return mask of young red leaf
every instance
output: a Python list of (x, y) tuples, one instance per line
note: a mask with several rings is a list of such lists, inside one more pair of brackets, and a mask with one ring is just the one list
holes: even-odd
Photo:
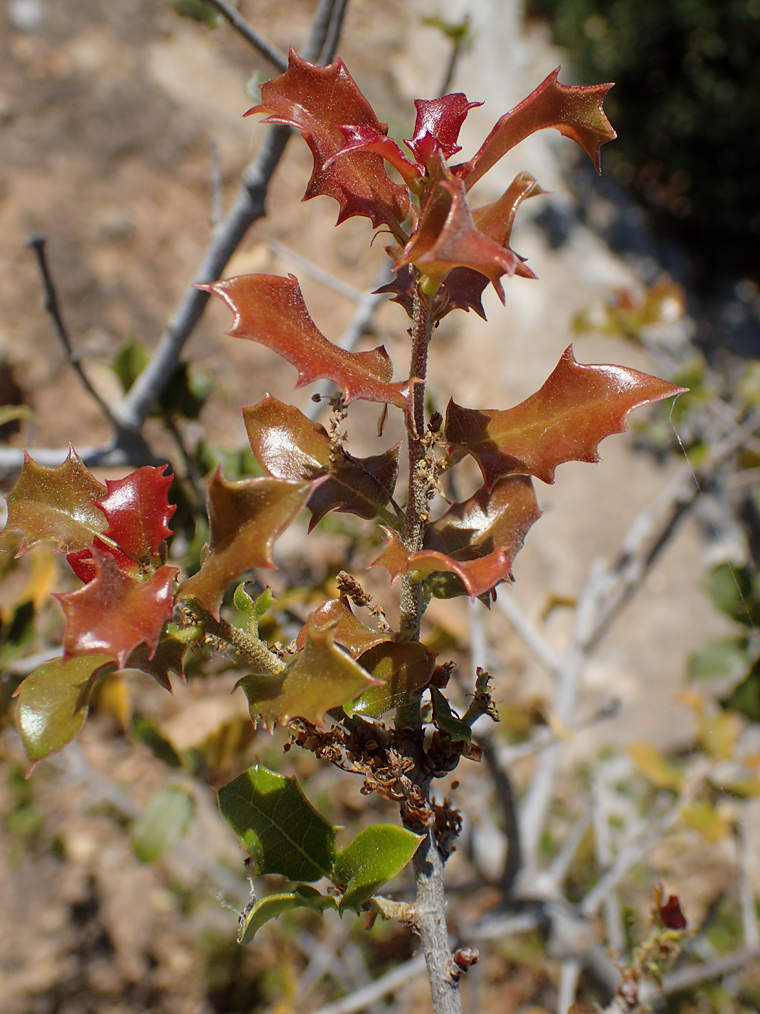
[(398, 445), (381, 454), (362, 459), (352, 457), (340, 445), (333, 445), (324, 427), (310, 420), (296, 408), (268, 395), (256, 405), (243, 409), (243, 415), (251, 446), (258, 462), (272, 476), (283, 479), (308, 480), (325, 477), (313, 490), (306, 505), (312, 512), (311, 529), (331, 509), (353, 513), (363, 518), (372, 519), (385, 507), (393, 493), (398, 472)]
[(100, 653), (118, 661), (120, 667), (124, 668), (130, 654), (137, 645), (145, 642), (151, 656), (154, 652), (164, 624), (173, 615), (174, 585), (178, 569), (167, 565), (160, 567), (144, 581), (121, 572), (111, 556), (95, 547), (92, 553), (97, 576), (84, 587), (69, 593), (56, 595), (66, 613), (66, 628), (63, 641), (66, 657)]
[(18, 555), (45, 541), (55, 541), (59, 552), (74, 552), (88, 547), (96, 536), (104, 532), (107, 522), (102, 512), (94, 503), (106, 493), (106, 487), (94, 478), (71, 446), (68, 456), (60, 466), (50, 467), (38, 465), (25, 451), (23, 467), (17, 483), (8, 495), (8, 517), (5, 532), (19, 530), (25, 535)]
[(454, 172), (465, 181), (467, 191), (514, 146), (537, 130), (551, 127), (573, 140), (586, 151), (600, 172), (600, 146), (617, 136), (602, 108), (603, 99), (612, 87), (611, 83), (588, 86), (565, 86), (558, 83), (557, 78), (561, 68), (557, 68), (520, 104), (501, 117), (472, 159), (454, 168)]
[(466, 201), (464, 183), (449, 175), (445, 167), (440, 167), (441, 176), (432, 186), (422, 209), (419, 225), (408, 242), (397, 256), (391, 248), (385, 248), (394, 257), (396, 270), (412, 263), (430, 279), (433, 288), (437, 287), (455, 267), (465, 267), (484, 275), (493, 285), (502, 302), (505, 298), (500, 278), (504, 274), (513, 275), (521, 261), (513, 252), (490, 239), (476, 228)]
[(445, 554), (434, 550), (426, 550), (410, 553), (405, 549), (396, 533), (389, 529), (385, 529), (387, 545), (381, 554), (370, 566), (381, 566), (389, 571), (392, 583), (408, 572), (423, 578), (435, 573), (446, 572), (455, 574), (461, 581), (472, 600), (491, 591), (501, 581), (511, 579), (509, 554), (503, 549), (499, 548), (485, 556), (460, 562)]
[(286, 724), (291, 718), (300, 717), (314, 724), (320, 725), (326, 711), (343, 705), (377, 683), (350, 655), (334, 644), (334, 632), (330, 629), (319, 629), (310, 618), (306, 630), (304, 646), (282, 672), (275, 676), (252, 674), (244, 677), (236, 684), (242, 687), (248, 700), (251, 717), (255, 724), (260, 722), (270, 729), (279, 724)]
[(554, 371), (539, 391), (515, 407), (507, 410), (469, 410), (450, 402), (445, 425), (445, 435), (455, 451), (469, 453), (476, 459), (487, 483), (491, 486), (501, 476), (511, 473), (532, 474), (547, 483), (553, 483), (555, 470), (559, 464), (572, 460), (595, 462), (599, 460), (598, 443), (609, 435), (626, 431), (626, 415), (635, 408), (682, 393), (687, 389), (625, 367), (609, 365), (582, 365), (577, 363), (569, 346)]
[(333, 161), (328, 161), (346, 146), (345, 128), (360, 127), (376, 131), (380, 135), (387, 135), (387, 124), (381, 124), (340, 58), (328, 66), (316, 66), (300, 58), (291, 48), (287, 71), (260, 86), (262, 102), (245, 114), (266, 113), (266, 122), (287, 124), (301, 131), (312, 152), (315, 166), (303, 200), (323, 194), (333, 197), (340, 205), (338, 223), (357, 215), (369, 218), (375, 228), (385, 224), (395, 232), (407, 217), (410, 205), (407, 188), (389, 179), (382, 156), (370, 151), (348, 153)]
[(106, 480), (107, 495), (96, 502), (108, 521), (108, 527), (104, 534), (119, 546), (120, 550), (133, 560), (141, 562), (157, 557), (161, 543), (172, 535), (168, 523), (177, 506), (169, 504), (167, 494), (172, 481), (172, 475), (164, 475), (168, 465), (154, 467), (145, 465), (120, 480)]
[[(390, 634), (383, 634), (366, 625), (356, 617), (348, 605), (342, 599), (330, 599), (310, 615), (310, 624), (318, 630), (332, 630), (335, 643), (345, 647), (355, 659), (376, 645), (391, 640)], [(306, 643), (307, 625), (303, 625), (296, 640), (296, 645), (300, 651)]]
[(26, 753), (33, 764), (60, 750), (75, 738), (84, 726), (88, 714), (90, 693), (100, 673), (108, 667), (113, 670), (113, 662), (107, 654), (67, 659), (57, 658), (44, 663), (27, 677), (17, 691), (16, 723)]
[(541, 515), (530, 476), (512, 475), (500, 480), (490, 490), (483, 486), (468, 500), (454, 505), (426, 530), (424, 548), (444, 552), (459, 561), (479, 558), (498, 549), (503, 550), (511, 563), (521, 549), (526, 533)]
[(208, 610), (216, 616), (225, 589), (230, 582), (248, 570), (259, 567), (272, 569), (274, 565), (271, 554), (274, 542), (290, 524), (306, 501), (311, 490), (311, 484), (265, 477), (233, 481), (226, 480), (218, 469), (208, 483), (208, 510), (210, 526), (210, 541), (205, 551), (200, 570), (181, 585), (178, 596), (196, 598)]
[(139, 564), (117, 548), (103, 542), (97, 535), (91, 546), (66, 555), (66, 560), (73, 572), (82, 582), (86, 584), (93, 580), (97, 574), (92, 551), (94, 547), (112, 556), (117, 566), (125, 573), (138, 576), (140, 572)]
[(270, 348), (298, 370), (298, 388), (318, 379), (331, 379), (341, 390), (346, 403), (358, 399), (394, 405), (409, 411), (413, 381), (389, 383), (394, 368), (385, 349), (381, 346), (370, 351), (356, 353), (343, 350), (331, 343), (318, 329), (309, 315), (297, 280), (294, 276), (246, 275), (199, 287), (221, 298), (234, 313), (233, 327), (226, 333), (232, 336), (253, 340)]
[(463, 93), (453, 93), (431, 100), (415, 100), (417, 115), (412, 139), (405, 142), (420, 165), (428, 166), (439, 154), (443, 160), (447, 160), (462, 149), (457, 143), (461, 127), (470, 109), (484, 104), (480, 102), (469, 102)]

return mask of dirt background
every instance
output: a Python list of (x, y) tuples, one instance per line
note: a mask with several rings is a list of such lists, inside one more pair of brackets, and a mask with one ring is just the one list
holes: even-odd
[[(211, 33), (155, 0), (15, 0), (0, 8), (0, 350), (34, 415), (11, 444), (36, 448), (95, 444), (109, 437), (107, 425), (70, 370), (41, 305), (39, 277), (25, 238), (44, 231), (67, 325), (96, 385), (107, 398), (119, 392), (109, 363), (127, 338), (153, 345), (200, 259), (211, 230), (212, 142), (218, 151), (224, 207), (228, 207), (263, 129), (241, 115), (251, 105), (243, 86), (265, 63), (228, 27)], [(130, 848), (129, 821), (166, 777), (151, 753), (119, 730), (116, 705), (95, 715), (78, 744), (24, 782), (22, 754), (12, 728), (3, 731), (0, 746), (9, 774), (0, 781), (0, 1008), (4, 1014), (60, 1014), (313, 1009), (311, 1002), (273, 1007), (261, 984), (265, 969), (275, 965), (286, 982), (303, 961), (303, 946), (272, 934), (251, 955), (234, 949), (235, 915), (220, 903), (219, 892), (236, 909), (246, 897), (236, 845), (219, 824), (212, 790), (195, 787), (201, 813), (187, 841), (154, 867), (139, 864)], [(512, 239), (541, 281), (509, 283), (506, 309), (489, 297), (487, 326), (472, 315), (448, 320), (435, 341), (430, 379), (441, 407), (452, 393), (465, 406), (507, 407), (534, 392), (551, 371), (570, 340), (573, 315), (605, 301), (616, 286), (640, 291), (638, 266), (614, 257), (595, 233), (579, 225), (558, 251), (527, 213)], [(573, 741), (571, 753), (585, 761), (610, 745), (645, 738), (665, 749), (691, 743), (692, 713), (677, 701), (689, 651), (725, 629), (699, 589), (712, 547), (694, 520), (684, 528), (585, 676), (584, 703), (591, 710), (606, 696), (621, 699), (620, 717)], [(658, 464), (625, 437), (604, 443), (602, 466), (564, 465), (557, 486), (537, 489), (544, 515), (517, 561), (514, 597), (558, 652), (566, 642), (572, 615), (563, 609), (541, 618), (550, 599), (575, 600), (593, 560), (612, 557), (628, 527), (681, 463)], [(294, 139), (274, 179), (267, 218), (254, 226), (225, 272), (265, 271), (298, 273), (313, 317), (328, 336), (337, 337), (352, 315), (353, 302), (320, 285), (269, 244), (273, 238), (362, 292), (371, 286), (383, 262), (381, 243), (370, 249), (365, 223), (354, 219), (334, 231), (335, 206), (328, 198), (299, 204), (311, 166), (306, 146)], [(410, 122), (411, 99), (435, 94), (449, 50), (439, 31), (421, 23), (431, 4), (356, 2), (349, 11), (340, 52), (382, 119)], [(470, 153), (494, 122), (562, 61), (539, 26), (521, 30), (519, 5), (493, 1), (471, 11), (476, 45), (461, 61), (454, 87), (486, 103), (468, 117), (461, 144)], [(213, 378), (213, 394), (201, 418), (211, 444), (232, 450), (246, 441), (238, 408), (271, 393), (305, 407), (310, 392), (292, 392), (293, 371), (259, 346), (223, 337), (229, 318), (222, 306), (210, 306), (187, 347), (187, 356)], [(230, 696), (233, 674), (178, 687), (172, 699), (140, 683), (139, 704), (178, 750), (193, 749), (225, 729), (239, 736), (245, 710), (242, 695)], [(528, 702), (551, 699), (551, 681), (520, 645), (506, 619), (495, 609), (486, 619), (490, 666), (501, 690)], [(569, 142), (542, 135), (532, 138), (481, 185), (483, 201), (501, 192), (517, 170), (533, 171), (559, 208), (573, 205), (562, 176), (575, 157)], [(248, 19), (284, 50), (305, 37), (313, 0), (245, 1), (241, 6)], [(615, 362), (657, 372), (642, 350), (611, 338), (576, 339), (580, 362)], [(469, 611), (458, 601), (435, 604), (432, 619), (466, 652), (470, 628)], [(406, 322), (392, 305), (378, 315), (377, 334), (403, 370)], [(364, 805), (354, 787), (329, 800), (335, 819), (346, 824)], [(357, 413), (349, 430), (355, 454), (377, 452)], [(409, 937), (387, 934), (387, 962), (411, 952)], [(403, 1009), (425, 1009), (424, 994), (411, 987)], [(670, 326), (676, 349), (688, 334), (688, 320)], [(724, 875), (719, 864), (699, 874), (715, 888)], [(277, 744), (256, 743), (258, 755), (278, 757)], [(462, 6), (450, 1), (434, 9), (452, 18)], [(158, 447), (165, 438), (156, 428), (149, 430)], [(222, 747), (215, 777), (225, 774)]]

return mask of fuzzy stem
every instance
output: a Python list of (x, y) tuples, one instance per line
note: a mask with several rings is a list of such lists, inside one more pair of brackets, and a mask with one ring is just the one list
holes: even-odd
[(285, 664), (279, 656), (273, 653), (262, 640), (231, 624), (222, 618), (218, 619), (194, 600), (184, 600), (182, 605), (202, 626), (206, 633), (224, 642), (236, 651), (244, 655), (247, 663), (257, 672), (276, 675), (285, 668)]
[(417, 887), (415, 907), (415, 927), (420, 938), (426, 962), (433, 1006), (434, 1014), (461, 1014), (462, 1009), (457, 970), (451, 955), (445, 912), (444, 862), (431, 829), (412, 859)]
[[(422, 548), (425, 526), (427, 519), (427, 481), (425, 473), (426, 451), (422, 440), (425, 430), (424, 412), (428, 349), (433, 323), (427, 302), (418, 289), (415, 293), (413, 317), (410, 377), (417, 378), (413, 394), (412, 426), (408, 424), (409, 487), (404, 536), (404, 546), (410, 553), (417, 552)], [(422, 612), (421, 583), (408, 574), (402, 578), (400, 617), (400, 629), (402, 634), (410, 639), (418, 638)]]

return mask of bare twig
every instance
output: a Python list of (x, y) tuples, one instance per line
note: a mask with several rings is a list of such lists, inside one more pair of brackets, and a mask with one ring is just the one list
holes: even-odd
[(497, 605), (504, 614), (510, 621), (515, 630), (540, 662), (552, 673), (558, 673), (562, 664), (539, 633), (521, 611), (507, 588), (497, 599)]
[(33, 250), (36, 257), (44, 292), (44, 307), (52, 319), (70, 365), (78, 375), (83, 386), (94, 400), (105, 417), (114, 429), (118, 429), (118, 423), (107, 404), (93, 385), (83, 368), (79, 354), (74, 349), (67, 329), (64, 323), (55, 287), (50, 271), (45, 248), (46, 236), (40, 233), (35, 233), (27, 238), (27, 245)]
[(576, 958), (569, 958), (562, 962), (557, 1001), (557, 1014), (567, 1014), (568, 1009), (575, 1000), (579, 980), (582, 969), (582, 963)]
[(221, 221), (223, 215), (222, 192), (222, 176), (218, 144), (213, 139), (209, 143), (210, 163), (211, 205), (210, 220), (213, 228)]
[(757, 950), (760, 945), (760, 934), (754, 894), (750, 880), (748, 869), (752, 855), (752, 848), (744, 821), (739, 820), (737, 828), (737, 832), (739, 851), (739, 894), (742, 917), (742, 922), (745, 946), (751, 950)]
[(427, 967), (434, 1010), (437, 1014), (461, 1014), (462, 1008), (458, 980), (458, 971), (453, 961), (449, 943), (445, 912), (444, 861), (431, 830), (428, 831), (413, 858), (413, 863), (417, 888), (415, 907), (415, 927), (420, 937)]
[(225, 0), (207, 0), (208, 3), (219, 11), (239, 33), (242, 37), (256, 49), (280, 71), (286, 71), (288, 63), (287, 56), (254, 29), (246, 19), (240, 14), (238, 10)]
[[(597, 861), (603, 870), (612, 866), (613, 856), (606, 802), (608, 790), (600, 775), (595, 773), (592, 783), (592, 799), (595, 848)], [(603, 908), (607, 942), (617, 954), (621, 954), (625, 946), (625, 937), (618, 894), (613, 888), (604, 900)]]
[(420, 974), (425, 968), (425, 959), (423, 954), (418, 954), (413, 958), (396, 967), (368, 985), (335, 1003), (324, 1006), (313, 1014), (355, 1014), (386, 995), (407, 985), (409, 980)]

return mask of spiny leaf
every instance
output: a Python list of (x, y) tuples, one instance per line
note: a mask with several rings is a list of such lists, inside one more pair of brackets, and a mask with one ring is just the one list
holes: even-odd
[(311, 489), (310, 484), (264, 477), (234, 481), (225, 480), (218, 468), (208, 483), (208, 509), (210, 528), (210, 539), (199, 571), (182, 584), (178, 593), (180, 597), (193, 597), (216, 616), (226, 586), (247, 570), (259, 567), (272, 569), (274, 565), (271, 554), (274, 541), (287, 528), (306, 501)]
[(514, 146), (537, 130), (552, 127), (573, 140), (585, 150), (600, 172), (600, 146), (617, 136), (602, 109), (602, 101), (613, 85), (609, 83), (587, 86), (565, 86), (558, 83), (557, 78), (561, 68), (557, 68), (520, 104), (501, 117), (472, 159), (453, 170), (465, 181), (468, 190)]
[(110, 555), (94, 547), (92, 555), (97, 576), (84, 587), (69, 593), (56, 595), (66, 613), (66, 627), (63, 644), (67, 656), (100, 653), (118, 661), (120, 668), (124, 667), (130, 654), (136, 646), (144, 642), (148, 647), (149, 655), (154, 652), (164, 624), (172, 616), (174, 584), (178, 569), (165, 564), (143, 581), (121, 571)]
[(219, 805), (222, 816), (246, 850), (256, 861), (259, 874), (279, 873), (293, 881), (311, 882), (331, 875), (335, 859), (335, 827), (316, 811), (303, 794), (295, 778), (286, 777), (257, 764), (219, 790)]
[(370, 566), (381, 566), (389, 571), (392, 583), (405, 574), (411, 572), (421, 578), (438, 572), (449, 572), (458, 576), (472, 600), (491, 591), (499, 582), (511, 579), (510, 557), (503, 549), (499, 548), (485, 556), (460, 562), (441, 552), (428, 550), (411, 553), (406, 550), (395, 532), (384, 528), (387, 544), (382, 553)]
[[(311, 626), (319, 630), (332, 630), (335, 643), (345, 647), (354, 659), (376, 645), (391, 639), (390, 635), (378, 632), (358, 619), (343, 599), (330, 599), (310, 615)], [(299, 650), (305, 646), (308, 626), (306, 623), (301, 629), (296, 640), (296, 645)]]
[(164, 474), (169, 465), (156, 466), (143, 466), (120, 480), (106, 480), (107, 495), (96, 502), (108, 521), (108, 527), (104, 534), (116, 543), (122, 551), (136, 561), (144, 561), (157, 557), (161, 543), (173, 534), (167, 524), (177, 507), (168, 503), (168, 492), (173, 476)]
[(51, 467), (39, 465), (25, 452), (22, 470), (17, 483), (8, 495), (8, 517), (5, 532), (20, 530), (25, 535), (19, 554), (45, 541), (56, 541), (58, 551), (69, 552), (83, 549), (91, 544), (95, 536), (103, 532), (107, 524), (105, 517), (95, 504), (107, 491), (105, 486), (95, 479), (84, 465), (71, 445), (67, 459), (59, 466)]
[(437, 654), (419, 642), (396, 642), (388, 640), (369, 648), (358, 657), (357, 662), (381, 684), (367, 690), (345, 710), (351, 715), (356, 714), (371, 717), (379, 717), (389, 710), (409, 703), (420, 696), (420, 692), (430, 683)]
[(390, 824), (379, 824), (369, 826), (359, 833), (347, 847), (336, 855), (333, 877), (339, 883), (346, 886), (339, 907), (341, 913), (349, 909), (359, 909), (382, 885), (400, 872), (410, 861), (420, 844), (420, 837), (409, 830)]
[(175, 785), (162, 789), (151, 798), (133, 826), (133, 848), (138, 858), (143, 862), (153, 862), (174, 845), (184, 836), (195, 814), (196, 806), (193, 796), (183, 788)]
[(308, 885), (300, 885), (292, 892), (270, 895), (260, 899), (241, 915), (237, 943), (242, 944), (251, 943), (257, 931), (266, 923), (286, 912), (298, 908), (305, 908), (321, 913), (328, 909), (337, 909), (339, 900), (330, 895), (324, 895)]
[(433, 715), (433, 721), (438, 730), (449, 736), (453, 742), (471, 742), (472, 732), (470, 725), (462, 719), (454, 715), (446, 698), (436, 687), (431, 687), (430, 691)]
[(354, 699), (364, 690), (378, 683), (347, 653), (335, 645), (333, 631), (329, 629), (318, 629), (311, 618), (307, 624), (304, 646), (278, 675), (253, 674), (242, 677), (235, 686), (241, 686), (247, 697), (252, 720), (271, 728), (278, 724), (286, 724), (291, 718), (300, 717), (316, 725), (322, 724), (323, 715), (332, 708), (339, 707)]
[(322, 378), (331, 380), (341, 389), (345, 402), (360, 399), (392, 405), (409, 410), (413, 381), (389, 383), (394, 368), (384, 347), (357, 353), (343, 350), (331, 343), (318, 329), (309, 315), (297, 279), (291, 275), (287, 277), (254, 274), (229, 278), (213, 284), (197, 286), (223, 299), (235, 315), (233, 325), (227, 334), (252, 340), (269, 347), (298, 370), (297, 388)]
[(332, 444), (329, 435), (323, 426), (310, 420), (296, 408), (267, 395), (260, 403), (242, 410), (252, 449), (259, 463), (272, 476), (283, 479), (309, 480), (322, 476), (326, 478), (314, 488), (307, 504), (312, 513), (310, 529), (331, 509), (352, 513), (367, 519), (373, 518), (385, 507), (393, 493), (398, 472), (398, 445), (381, 454), (361, 459), (350, 456), (341, 446)]
[(357, 215), (369, 218), (375, 228), (385, 224), (395, 231), (406, 218), (410, 208), (407, 188), (390, 180), (381, 155), (366, 151), (346, 154), (333, 161), (328, 161), (347, 144), (343, 128), (364, 127), (383, 135), (387, 134), (387, 124), (381, 124), (340, 58), (328, 66), (316, 66), (300, 58), (291, 48), (287, 72), (261, 85), (262, 102), (247, 113), (267, 113), (265, 122), (284, 123), (301, 131), (313, 154), (314, 168), (304, 199), (324, 194), (334, 198), (340, 205), (338, 223)]
[(451, 93), (432, 100), (415, 100), (414, 104), (417, 112), (413, 137), (405, 142), (420, 164), (428, 166), (439, 153), (443, 160), (447, 160), (462, 149), (457, 143), (461, 127), (470, 109), (483, 105), (483, 102), (469, 102), (463, 93)]
[(397, 255), (392, 247), (386, 250), (393, 257), (396, 271), (412, 263), (430, 279), (430, 287), (435, 289), (453, 269), (463, 267), (477, 272), (490, 280), (502, 303), (505, 295), (499, 278), (504, 274), (513, 275), (521, 261), (513, 252), (490, 239), (476, 228), (472, 215), (467, 205), (464, 184), (441, 166), (439, 176), (432, 186), (423, 206), (419, 224), (409, 241)]
[(175, 673), (184, 683), (184, 657), (188, 647), (201, 635), (198, 627), (178, 628), (174, 623), (170, 622), (163, 627), (158, 641), (152, 654), (146, 643), (139, 644), (129, 655), (125, 667), (137, 669), (154, 678), (158, 684), (171, 693), (170, 673)]
[(88, 712), (90, 693), (99, 672), (114, 665), (107, 654), (93, 654), (85, 657), (67, 659), (57, 658), (43, 664), (24, 679), (19, 689), (16, 716), (17, 727), (27, 755), (32, 763), (37, 762), (60, 750), (75, 738), (84, 726)]
[(561, 463), (572, 460), (595, 462), (599, 460), (597, 446), (606, 436), (626, 431), (626, 415), (636, 408), (686, 391), (657, 378), (621, 366), (577, 364), (570, 345), (554, 371), (539, 391), (514, 408), (506, 410), (477, 410), (462, 408), (451, 400), (447, 412), (445, 435), (456, 451), (470, 453), (477, 461), (487, 483), (491, 485), (501, 476), (511, 473), (529, 474), (553, 484), (555, 468)]
[(453, 504), (444, 515), (427, 528), (424, 548), (442, 551), (458, 560), (473, 559), (502, 548), (512, 562), (522, 546), (526, 533), (541, 515), (534, 492), (531, 477), (522, 475), (513, 475), (497, 481), (493, 488), (482, 487), (467, 501)]

